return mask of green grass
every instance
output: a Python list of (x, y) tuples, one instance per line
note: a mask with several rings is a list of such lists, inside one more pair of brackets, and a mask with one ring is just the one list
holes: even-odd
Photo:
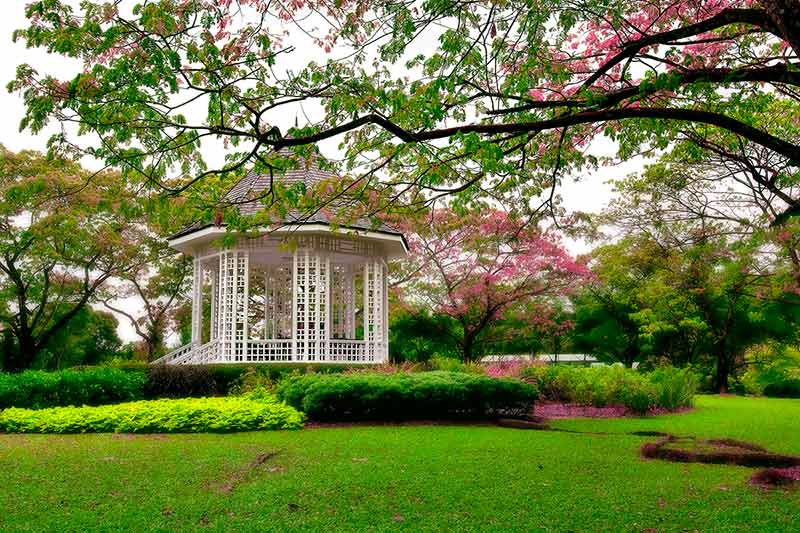
[(640, 531), (650, 528), (660, 531), (800, 531), (800, 492), (765, 492), (745, 484), (753, 470), (739, 467), (675, 464), (639, 459), (638, 448), (648, 439), (625, 434), (631, 431), (655, 430), (706, 437), (730, 437), (759, 443), (775, 451), (800, 454), (800, 400), (786, 400), (700, 397), (695, 412), (649, 419), (559, 421), (559, 428), (605, 433), (600, 435), (506, 429), (489, 426), (406, 426), (364, 427), (211, 435), (0, 435), (0, 530), (106, 531), (111, 530), (247, 530), (354, 530)]

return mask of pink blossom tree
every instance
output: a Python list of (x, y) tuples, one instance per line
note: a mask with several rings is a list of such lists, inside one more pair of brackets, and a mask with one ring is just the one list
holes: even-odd
[[(552, 301), (569, 294), (590, 275), (588, 269), (565, 250), (556, 235), (514, 218), (504, 211), (491, 209), (478, 212), (461, 213), (448, 209), (435, 209), (417, 224), (404, 223), (412, 253), (412, 260), (407, 263), (400, 284), (406, 303), (450, 317), (456, 326), (442, 334), (450, 335), (466, 361), (471, 362), (491, 342), (491, 331), (497, 322), (513, 315), (516, 319), (523, 315), (526, 327), (537, 330), (550, 319), (548, 300)], [(538, 309), (537, 313), (525, 314), (529, 309)]]

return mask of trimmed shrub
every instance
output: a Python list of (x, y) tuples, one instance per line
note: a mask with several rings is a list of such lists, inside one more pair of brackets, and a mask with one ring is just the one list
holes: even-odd
[(786, 380), (767, 384), (764, 388), (764, 395), (768, 397), (785, 398), (800, 398), (800, 379), (796, 379), (794, 380)]
[(145, 398), (175, 398), (198, 397), (226, 395), (229, 390), (240, 378), (245, 371), (246, 367), (218, 365), (152, 365), (147, 370), (147, 382), (145, 388)]
[(223, 432), (281, 429), (297, 429), (303, 426), (303, 414), (283, 403), (278, 403), (272, 395), (253, 395), (249, 396), (218, 398), (168, 399), (133, 402), (95, 407), (60, 407), (38, 410), (11, 408), (0, 412), (0, 431), (11, 433), (77, 433), (100, 432), (151, 433)]
[(15, 407), (38, 408), (74, 405), (101, 405), (142, 399), (147, 378), (142, 371), (127, 371), (113, 368), (95, 367), (93, 368), (62, 370), (57, 372), (34, 371), (30, 370), (17, 374), (0, 373), (0, 408)]
[(260, 384), (275, 383), (288, 376), (312, 373), (340, 373), (358, 368), (351, 365), (308, 364), (217, 364), (215, 365), (155, 365), (147, 368), (148, 378), (145, 393), (147, 398), (164, 398), (197, 397), (223, 395), (240, 392), (245, 392), (249, 389), (248, 382)]
[(507, 415), (517, 415), (529, 413), (537, 396), (536, 388), (522, 381), (498, 379), (458, 372), (435, 371), (422, 373), (321, 375), (313, 374), (289, 378), (280, 383), (277, 389), (278, 398), (306, 413), (312, 420), (329, 421), (362, 420), (452, 419), (461, 418), (479, 419)]
[(0, 409), (9, 407), (42, 408), (62, 406), (101, 405), (146, 399), (218, 396), (246, 392), (255, 386), (273, 383), (288, 375), (300, 375), (306, 373), (340, 373), (354, 367), (343, 365), (312, 365), (304, 364), (264, 365), (159, 365), (125, 364), (113, 367), (83, 367), (53, 372), (39, 371), (28, 371), (18, 374), (0, 373)]

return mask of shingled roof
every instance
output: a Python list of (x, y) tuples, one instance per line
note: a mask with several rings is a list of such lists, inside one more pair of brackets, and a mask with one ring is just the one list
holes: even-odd
[[(256, 214), (263, 206), (260, 199), (270, 186), (270, 175), (258, 173), (251, 170), (230, 189), (223, 198), (224, 202), (236, 205), (240, 213), (247, 216)], [(286, 184), (303, 183), (310, 187), (322, 181), (336, 178), (336, 174), (319, 168), (315, 156), (309, 160), (303, 159), (297, 168), (286, 169), (282, 172), (274, 172), (272, 179)], [(288, 213), (281, 222), (285, 224), (322, 224), (331, 225), (332, 221), (326, 214), (321, 211), (310, 214), (293, 210)], [(344, 224), (337, 224), (343, 228), (374, 231), (399, 235), (403, 235), (398, 230), (384, 223), (377, 225), (366, 217)], [(197, 222), (169, 237), (173, 239), (187, 235), (213, 225), (214, 224)], [(286, 157), (293, 157), (292, 153), (285, 148), (280, 154)]]

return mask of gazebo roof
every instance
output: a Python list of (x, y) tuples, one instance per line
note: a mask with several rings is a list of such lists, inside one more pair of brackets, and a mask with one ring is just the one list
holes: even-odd
[[(407, 251), (408, 247), (404, 236), (400, 231), (385, 223), (376, 224), (367, 218), (361, 218), (344, 224), (336, 223), (322, 210), (309, 214), (292, 209), (276, 226), (290, 228), (294, 231), (319, 231), (321, 227), (326, 227), (330, 232), (330, 226), (335, 225), (345, 230), (354, 230), (363, 235), (375, 234), (400, 240), (403, 248)], [(256, 214), (263, 207), (259, 198), (270, 186), (270, 175), (250, 171), (242, 178), (226, 193), (223, 200), (237, 206), (240, 213), (247, 216)], [(296, 168), (287, 169), (281, 173), (273, 173), (273, 180), (285, 183), (304, 183), (311, 186), (328, 179), (336, 178), (336, 174), (319, 168), (315, 156), (305, 161)], [(192, 234), (219, 233), (213, 229), (223, 230), (225, 224), (205, 223), (197, 221), (167, 238), (171, 245), (184, 244)], [(293, 154), (285, 149), (281, 153), (287, 157)]]

